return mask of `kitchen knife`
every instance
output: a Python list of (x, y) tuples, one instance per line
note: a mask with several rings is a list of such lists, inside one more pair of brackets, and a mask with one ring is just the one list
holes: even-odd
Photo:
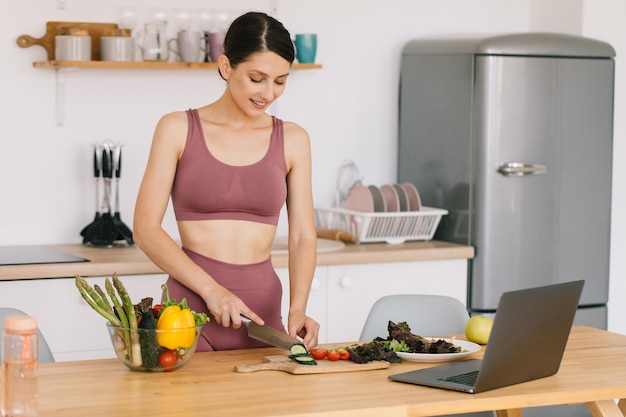
[(245, 316), (241, 316), (242, 322), (246, 325), (248, 332), (248, 336), (252, 338), (268, 344), (282, 349), (289, 350), (294, 344), (302, 344), (301, 341), (281, 331), (275, 329), (266, 325), (260, 326)]

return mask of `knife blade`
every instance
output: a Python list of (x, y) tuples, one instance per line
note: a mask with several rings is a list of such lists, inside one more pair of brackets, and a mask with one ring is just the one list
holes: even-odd
[(302, 344), (301, 341), (281, 331), (275, 329), (266, 325), (260, 326), (248, 318), (242, 315), (241, 318), (242, 322), (246, 325), (249, 337), (282, 349), (289, 350), (295, 344)]

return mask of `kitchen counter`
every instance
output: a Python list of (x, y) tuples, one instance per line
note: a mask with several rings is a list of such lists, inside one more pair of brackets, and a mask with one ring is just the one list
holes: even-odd
[[(523, 416), (521, 408), (585, 402), (594, 416), (621, 417), (626, 407), (626, 401), (622, 399), (618, 405), (613, 398), (626, 398), (626, 384), (623, 377), (626, 372), (626, 336), (587, 327), (576, 326), (572, 330), (559, 372), (552, 376), (473, 395), (388, 381), (389, 375), (427, 367), (433, 364), (411, 362), (395, 363), (383, 370), (305, 375), (294, 375), (278, 371), (238, 373), (233, 370), (236, 365), (248, 363), (261, 363), (263, 356), (286, 353), (276, 348), (269, 348), (197, 353), (186, 366), (173, 372), (143, 373), (129, 371), (117, 359), (41, 364), (39, 370), (39, 417), (45, 417), (174, 416), (182, 415), (190, 417), (228, 416), (353, 417), (436, 416), (498, 409), (497, 416)], [(473, 354), (474, 359), (482, 357), (482, 351)]]
[[(120, 275), (138, 275), (163, 273), (137, 246), (125, 247), (99, 248), (75, 244), (49, 245), (49, 247), (80, 257), (87, 259), (91, 262), (44, 264), (18, 265), (0, 266), (0, 280), (17, 280), (71, 277), (77, 274), (84, 276), (108, 276), (114, 272)], [(341, 251), (317, 253), (317, 265), (333, 265), (420, 261), (454, 259), (471, 259), (474, 255), (474, 247), (439, 241), (415, 241), (392, 245), (387, 243), (347, 244)], [(276, 255), (271, 258), (275, 268), (284, 268), (288, 266), (288, 255)]]
[[(473, 247), (435, 241), (415, 241), (396, 245), (381, 243), (347, 244), (341, 249), (331, 252), (319, 251), (308, 303), (308, 313), (320, 323), (320, 343), (342, 340), (356, 340), (370, 308), (378, 298), (393, 293), (425, 293), (452, 296), (464, 302), (467, 296), (467, 263), (474, 253)], [(91, 285), (104, 283), (104, 277), (109, 277), (114, 273), (119, 274), (132, 298), (138, 300), (148, 296), (158, 301), (162, 296), (161, 285), (167, 276), (137, 247), (96, 248), (79, 244), (65, 244), (44, 247), (90, 260), (89, 262), (57, 263), (0, 266), (0, 304), (20, 309), (35, 317), (57, 361), (109, 358), (115, 356), (108, 335), (104, 329), (102, 317), (94, 312), (76, 290), (74, 275), (85, 276)], [(290, 284), (287, 253), (282, 252), (273, 254), (272, 260), (283, 288), (283, 294), (289, 294)], [(284, 296), (281, 301), (282, 316), (287, 317), (290, 297)], [(49, 299), (65, 300), (50, 311)], [(64, 328), (66, 323), (72, 323), (73, 331), (69, 332)], [(351, 315), (344, 315), (348, 305)], [(342, 320), (328, 320), (334, 317), (343, 317)]]

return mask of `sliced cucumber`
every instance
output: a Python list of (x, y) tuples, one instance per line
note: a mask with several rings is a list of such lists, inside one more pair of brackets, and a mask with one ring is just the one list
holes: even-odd
[(302, 344), (296, 343), (298, 344), (294, 344), (290, 347), (290, 351), (291, 355), (296, 355), (294, 356), (303, 355), (309, 355), (309, 353), (305, 346)]
[(295, 344), (290, 347), (290, 351), (291, 355), (289, 357), (293, 360), (301, 364), (308, 365), (317, 365), (317, 363), (313, 357), (310, 354), (306, 348), (303, 344)]
[(290, 355), (289, 357), (293, 360), (301, 364), (306, 365), (317, 365), (317, 363), (314, 358), (307, 354), (303, 354), (305, 355)]

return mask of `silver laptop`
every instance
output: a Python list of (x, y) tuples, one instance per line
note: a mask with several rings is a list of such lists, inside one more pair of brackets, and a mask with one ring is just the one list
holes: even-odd
[(584, 280), (576, 281), (508, 292), (503, 293), (500, 299), (489, 340), (482, 360), (476, 359), (464, 360), (389, 376), (394, 381), (447, 389), (470, 393), (476, 393), (511, 385), (552, 375), (558, 371), (573, 322), (583, 288)]

